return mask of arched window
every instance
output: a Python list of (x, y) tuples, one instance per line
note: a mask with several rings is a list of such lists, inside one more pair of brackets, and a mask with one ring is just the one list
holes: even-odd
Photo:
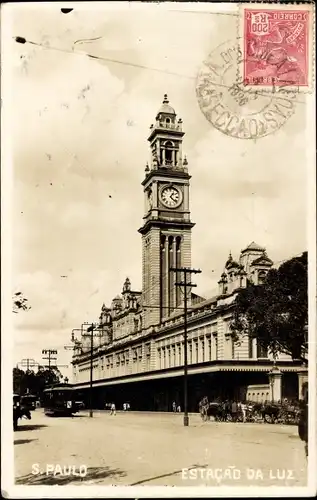
[(170, 118), (166, 118), (166, 125), (169, 129), (171, 121)]
[(264, 283), (266, 276), (266, 272), (264, 271), (259, 271), (258, 274), (258, 284), (260, 285)]
[(164, 143), (165, 155), (165, 160), (166, 164), (171, 164), (173, 160), (173, 151), (174, 145), (171, 141), (167, 141)]

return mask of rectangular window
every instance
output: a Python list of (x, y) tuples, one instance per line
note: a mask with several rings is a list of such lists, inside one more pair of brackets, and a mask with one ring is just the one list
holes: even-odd
[(260, 342), (257, 341), (257, 358), (267, 358), (268, 356), (268, 351), (267, 347), (263, 346)]
[(192, 364), (193, 360), (192, 344), (192, 342), (189, 342), (189, 364)]
[(212, 340), (210, 334), (207, 338), (208, 345), (208, 349), (207, 360), (210, 361), (212, 360)]
[(132, 358), (134, 363), (138, 362), (137, 361), (137, 352), (136, 348), (133, 348), (132, 351)]
[(219, 359), (218, 358), (218, 336), (217, 332), (213, 332), (213, 338), (215, 349), (215, 360)]
[(248, 352), (249, 358), (253, 358), (253, 338), (249, 336), (248, 339)]
[(145, 349), (146, 357), (149, 358), (151, 354), (151, 348), (150, 344), (146, 344)]

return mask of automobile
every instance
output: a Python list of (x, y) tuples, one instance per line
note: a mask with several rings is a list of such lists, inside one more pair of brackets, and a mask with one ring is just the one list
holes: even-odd
[(37, 406), (36, 404), (37, 400), (37, 396), (29, 394), (28, 394), (21, 396), (20, 402), (23, 407), (31, 411), (35, 410)]

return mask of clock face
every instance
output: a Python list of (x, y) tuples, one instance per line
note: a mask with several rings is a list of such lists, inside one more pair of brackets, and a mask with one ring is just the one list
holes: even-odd
[(169, 208), (174, 208), (180, 205), (180, 204), (182, 200), (182, 195), (180, 190), (173, 186), (168, 186), (164, 188), (163, 188), (161, 192), (161, 200), (164, 205)]

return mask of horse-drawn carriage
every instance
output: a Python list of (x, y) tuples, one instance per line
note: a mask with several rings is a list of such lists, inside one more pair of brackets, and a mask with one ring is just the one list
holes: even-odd
[(300, 412), (299, 408), (297, 404), (285, 402), (281, 403), (268, 402), (262, 403), (252, 402), (235, 404), (235, 409), (229, 401), (221, 401), (217, 400), (210, 403), (206, 397), (199, 403), (199, 409), (201, 416), (204, 421), (210, 420), (212, 417), (215, 421), (222, 422), (229, 422), (233, 421), (240, 422), (254, 422), (279, 423), (291, 425), (292, 424), (298, 424)]
[(15, 432), (18, 428), (18, 420), (23, 418), (24, 417), (28, 419), (30, 421), (31, 417), (30, 409), (26, 407), (21, 404), (21, 397), (17, 394), (13, 394), (13, 427)]

